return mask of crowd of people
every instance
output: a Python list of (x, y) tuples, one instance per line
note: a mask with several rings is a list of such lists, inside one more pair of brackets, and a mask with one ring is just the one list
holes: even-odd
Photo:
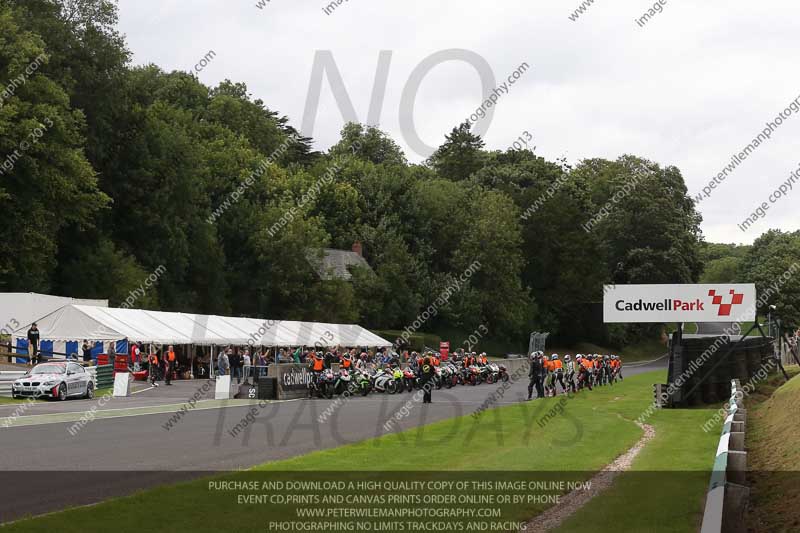
[(549, 359), (542, 351), (531, 353), (529, 360), (530, 364), (528, 392), (528, 400), (533, 399), (533, 393), (535, 389), (538, 398), (551, 397), (557, 396), (559, 384), (563, 395), (575, 393), (581, 390), (598, 386), (613, 385), (617, 379), (622, 380), (622, 361), (617, 355), (577, 354), (574, 359), (567, 353), (562, 361), (558, 354), (552, 354)]

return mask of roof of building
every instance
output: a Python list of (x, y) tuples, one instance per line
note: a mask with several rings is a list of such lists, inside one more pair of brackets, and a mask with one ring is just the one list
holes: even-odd
[(309, 253), (308, 257), (309, 261), (315, 268), (321, 279), (326, 280), (332, 280), (336, 279), (345, 280), (350, 280), (352, 275), (349, 269), (352, 267), (359, 267), (371, 270), (371, 268), (365, 259), (358, 253), (351, 251), (325, 248), (323, 251), (322, 262), (318, 261), (316, 257), (313, 253)]

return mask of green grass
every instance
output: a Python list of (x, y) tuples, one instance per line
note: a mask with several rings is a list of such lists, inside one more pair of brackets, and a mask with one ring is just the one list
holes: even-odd
[(706, 433), (701, 427), (716, 413), (717, 408), (684, 410), (658, 410), (646, 423), (655, 427), (655, 437), (640, 453), (629, 472), (621, 475), (609, 490), (591, 501), (557, 529), (560, 533), (587, 531), (587, 525), (591, 525), (591, 531), (604, 532), (632, 531), (689, 532), (697, 531), (701, 523), (710, 472), (720, 435), (721, 421), (716, 428)]
[[(487, 411), (477, 418), (470, 416), (447, 420), (404, 432), (260, 466), (254, 471), (228, 475), (224, 479), (269, 479), (277, 475), (287, 479), (307, 479), (317, 472), (339, 472), (345, 480), (348, 472), (370, 471), (381, 480), (389, 477), (425, 479), (427, 475), (439, 480), (442, 472), (475, 473), (504, 472), (510, 477), (526, 472), (551, 473), (555, 480), (585, 480), (628, 449), (641, 438), (642, 432), (633, 422), (651, 403), (652, 383), (664, 380), (663, 371), (630, 377), (620, 384), (581, 393), (567, 400), (563, 397), (517, 404)], [(201, 480), (147, 491), (87, 508), (79, 508), (17, 523), (5, 528), (10, 532), (58, 530), (70, 532), (107, 531), (111, 523), (117, 532), (166, 531), (189, 531), (198, 532), (226, 530), (235, 523), (238, 530), (265, 531), (266, 520), (281, 516), (282, 511), (269, 506), (237, 505), (235, 494), (208, 491), (208, 481)], [(658, 433), (634, 467), (646, 470), (659, 469), (695, 470), (700, 473), (696, 485), (683, 487), (683, 495), (675, 499), (683, 505), (683, 513), (694, 513), (698, 507), (697, 497), (704, 493), (718, 435), (696, 435), (709, 413), (695, 410), (658, 412), (652, 419)], [(532, 503), (504, 507), (504, 520), (525, 520), (543, 511), (548, 505)], [(631, 487), (613, 487), (626, 496), (625, 505), (650, 506), (648, 492), (635, 492)], [(545, 415), (560, 404), (564, 414), (539, 425)]]
[(759, 383), (755, 392), (746, 398), (745, 403), (748, 410), (746, 444), (748, 451), (748, 480), (751, 490), (747, 520), (750, 530), (777, 531), (797, 531), (800, 526), (800, 512), (795, 505), (786, 505), (800, 498), (800, 486), (797, 482), (800, 465), (800, 450), (797, 444), (797, 437), (800, 427), (796, 413), (800, 400), (800, 368), (793, 364), (785, 368), (791, 379), (785, 383), (782, 374), (778, 373)]

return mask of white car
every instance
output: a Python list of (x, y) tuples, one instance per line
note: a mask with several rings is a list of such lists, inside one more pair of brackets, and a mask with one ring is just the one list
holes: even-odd
[(94, 398), (94, 384), (90, 374), (80, 365), (73, 362), (60, 361), (38, 364), (22, 377), (14, 381), (12, 385), (12, 397), (17, 398), (28, 397), (57, 399), (62, 401), (71, 397)]

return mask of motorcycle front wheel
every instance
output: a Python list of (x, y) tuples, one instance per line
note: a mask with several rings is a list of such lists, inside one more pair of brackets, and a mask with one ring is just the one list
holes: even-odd
[(332, 399), (334, 395), (334, 386), (328, 383), (324, 385), (323, 392), (324, 396), (328, 399)]

